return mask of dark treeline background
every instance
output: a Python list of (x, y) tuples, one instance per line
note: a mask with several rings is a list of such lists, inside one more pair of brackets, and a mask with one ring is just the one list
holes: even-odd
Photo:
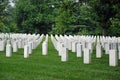
[[(48, 34), (71, 34), (96, 35), (100, 35), (119, 36), (120, 34), (120, 0), (0, 0), (0, 32), (8, 32), (27, 33), (38, 33), (43, 34), (41, 33)], [(11, 6), (10, 4), (11, 2), (14, 3), (14, 6)]]

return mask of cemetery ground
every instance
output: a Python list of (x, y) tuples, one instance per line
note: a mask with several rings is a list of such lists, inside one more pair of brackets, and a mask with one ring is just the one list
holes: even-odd
[(76, 54), (70, 51), (68, 53), (68, 61), (66, 62), (61, 62), (60, 57), (59, 55), (58, 57), (58, 52), (55, 50), (50, 38), (49, 36), (48, 47), (48, 54), (45, 56), (42, 55), (42, 47), (40, 42), (40, 45), (34, 50), (33, 50), (32, 54), (30, 54), (29, 58), (24, 58), (23, 55), (24, 52), (23, 49), (18, 49), (20, 50), (16, 53), (12, 53), (12, 57), (9, 57), (9, 58), (5, 56), (5, 50), (4, 52), (0, 52), (0, 80), (120, 80), (120, 59), (118, 62), (118, 66), (114, 67), (110, 67), (109, 64), (109, 58), (108, 54), (103, 54), (102, 58), (98, 59), (97, 57), (96, 59), (95, 48), (94, 49), (92, 56), (92, 63), (88, 64), (84, 64), (83, 61), (83, 57), (79, 58), (76, 57)]

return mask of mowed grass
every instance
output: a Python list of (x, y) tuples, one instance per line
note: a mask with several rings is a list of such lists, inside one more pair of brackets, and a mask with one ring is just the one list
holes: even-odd
[(83, 64), (83, 57), (79, 58), (76, 57), (76, 54), (69, 51), (69, 55), (68, 60), (67, 62), (61, 62), (61, 60), (59, 56), (58, 57), (58, 52), (55, 50), (53, 45), (49, 37), (49, 42), (48, 55), (43, 57), (42, 52), (41, 44), (37, 47), (29, 57), (30, 58), (24, 59), (23, 56), (23, 49), (18, 49), (20, 50), (16, 53), (14, 53), (13, 52), (12, 57), (9, 58), (5, 57), (5, 50), (4, 52), (0, 52), (0, 80), (120, 80), (120, 59), (118, 62), (119, 65), (116, 67), (110, 67), (108, 63), (109, 61), (108, 55), (105, 55), (105, 53), (101, 59), (97, 59), (95, 55), (95, 50), (93, 51), (92, 58), (92, 63), (90, 64)]

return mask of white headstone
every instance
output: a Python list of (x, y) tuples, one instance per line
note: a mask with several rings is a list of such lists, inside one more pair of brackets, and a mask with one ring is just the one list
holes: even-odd
[(48, 51), (48, 47), (47, 49), (48, 46), (46, 41), (44, 41), (42, 45), (42, 55), (47, 55)]
[(120, 60), (120, 43), (118, 43), (118, 56)]
[(102, 56), (101, 47), (100, 43), (97, 43), (96, 48), (96, 56), (97, 58), (101, 58)]
[(57, 44), (57, 48), (56, 48), (58, 52), (60, 48), (60, 42), (58, 40)]
[(30, 42), (28, 42), (29, 52), (27, 53), (32, 54), (32, 43)]
[(65, 45), (61, 42), (59, 42), (59, 51), (58, 52), (60, 57), (62, 55), (63, 51), (63, 49), (62, 49), (64, 46)]
[(29, 57), (29, 53), (28, 52), (29, 48), (28, 45), (25, 45), (24, 48), (24, 58), (28, 58)]
[(105, 54), (109, 54), (109, 43), (105, 43)]
[(32, 49), (34, 49), (34, 44), (32, 40), (31, 44), (32, 42)]
[(93, 43), (91, 42), (88, 43), (88, 48), (90, 51), (91, 54), (93, 50)]
[(15, 40), (13, 43), (13, 52), (17, 52), (18, 50), (17, 42)]
[(118, 52), (118, 59), (120, 59), (120, 49)]
[(5, 43), (5, 41), (3, 40), (1, 41), (0, 42), (0, 51), (4, 51)]
[(7, 42), (6, 49), (6, 57), (11, 57), (12, 55), (11, 45), (8, 43)]
[(64, 62), (68, 61), (68, 51), (66, 47), (62, 47), (62, 52), (61, 57), (61, 61)]
[(117, 59), (118, 61), (117, 56), (116, 50), (110, 50), (109, 53), (109, 65), (112, 66), (117, 66), (118, 64), (118, 62)]
[(89, 50), (90, 49), (85, 48), (84, 51), (84, 59), (83, 57), (84, 61), (83, 59), (85, 65), (86, 64), (92, 63), (91, 62), (91, 54)]
[(36, 47), (36, 41), (33, 41), (33, 49), (37, 48)]
[(78, 43), (77, 46), (77, 57), (82, 57), (82, 44)]
[(82, 51), (84, 51), (85, 47), (86, 49), (85, 43), (86, 42), (82, 41)]
[(72, 43), (72, 52), (76, 52), (76, 43), (78, 42), (74, 41)]

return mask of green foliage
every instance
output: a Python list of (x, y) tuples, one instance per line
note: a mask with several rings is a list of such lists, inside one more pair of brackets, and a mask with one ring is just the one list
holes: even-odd
[(9, 0), (4, 0), (0, 1), (0, 32), (8, 33), (11, 32), (16, 32), (17, 28), (16, 23), (14, 21), (14, 10), (9, 4)]
[(119, 36), (120, 34), (120, 7), (119, 2), (117, 3), (116, 1), (116, 3), (113, 7), (116, 12), (115, 16), (112, 18), (110, 18), (111, 25), (110, 26), (108, 30), (108, 34), (112, 36)]
[(18, 28), (16, 24), (17, 23), (11, 23), (9, 27), (10, 28), (10, 32), (18, 32)]
[(116, 11), (114, 7), (119, 7), (115, 5), (119, 5), (120, 2), (117, 0), (91, 0), (90, 3), (90, 5), (95, 13), (96, 13), (97, 17), (98, 17), (97, 20), (98, 21), (100, 26), (102, 27), (103, 31), (103, 35), (107, 35), (107, 30), (110, 28), (111, 24), (110, 19), (114, 17), (115, 17), (116, 13), (117, 15), (117, 9)]
[(3, 26), (5, 27), (1, 28), (1, 32), (5, 33), (9, 33), (18, 32), (18, 28), (16, 24), (17, 23), (10, 23), (9, 26)]
[[(79, 30), (81, 30), (77, 33), (82, 34), (83, 33), (84, 34), (95, 34), (94, 31), (97, 26), (98, 28), (98, 24), (96, 20), (97, 16), (96, 15), (93, 11), (91, 7), (92, 6), (87, 5), (89, 4), (83, 3), (85, 4), (82, 4), (78, 7), (80, 7), (79, 11), (79, 15), (77, 16), (76, 17), (77, 20), (75, 24), (79, 25)], [(84, 32), (86, 28), (87, 32)], [(91, 32), (92, 32), (93, 33), (91, 33)]]
[[(87, 35), (88, 34), (92, 34), (97, 35), (95, 34), (103, 35), (101, 34), (106, 35), (114, 35), (116, 34), (112, 34), (108, 31), (114, 30), (109, 26), (113, 25), (113, 21), (112, 23), (110, 19), (116, 17), (116, 14), (117, 16), (120, 10), (119, 11), (119, 6), (120, 8), (118, 0), (115, 1), (111, 0), (106, 1), (100, 0), (91, 0), (89, 1), (85, 1), (77, 3), (68, 1), (61, 3), (62, 4), (65, 6), (60, 6), (60, 8), (58, 8), (58, 13), (60, 13), (57, 17), (56, 24), (56, 28), (53, 29), (55, 30), (54, 33), (56, 31), (57, 34), (62, 33), (60, 34), (65, 34), (66, 32), (69, 33), (77, 33), (77, 31), (80, 35), (81, 33), (85, 34), (86, 32), (84, 33), (85, 29), (81, 27), (85, 27), (88, 31)], [(69, 25), (77, 26), (74, 29), (70, 27), (71, 26)], [(67, 13), (68, 9), (71, 12)], [(119, 25), (115, 24), (114, 25), (118, 26)], [(118, 33), (114, 31), (117, 35)], [(70, 28), (72, 29), (70, 31), (69, 27)], [(117, 29), (119, 27), (116, 27), (116, 28)], [(72, 19), (69, 18), (73, 17), (72, 18)], [(66, 11), (66, 16), (65, 14)], [(82, 26), (83, 25), (85, 26)]]
[(82, 30), (78, 32), (78, 35), (88, 35), (88, 30), (85, 28), (82, 29)]
[(95, 30), (95, 35), (102, 35), (102, 27), (96, 27)]
[[(55, 19), (55, 27), (52, 32), (53, 34), (55, 32), (57, 34), (65, 34), (66, 32), (70, 27), (69, 27), (72, 22), (75, 22), (75, 19), (73, 15), (72, 14), (72, 4), (71, 6), (72, 2), (71, 1), (67, 2), (69, 1), (64, 1), (63, 3), (59, 4), (60, 6), (57, 11), (57, 13), (56, 11), (57, 17)], [(55, 30), (55, 31), (54, 32), (54, 30)]]
[[(56, 24), (53, 30), (52, 31), (53, 33), (60, 34), (77, 34), (78, 32), (81, 33), (81, 30), (83, 34), (84, 28), (86, 28), (88, 30), (90, 31), (86, 34), (88, 34), (94, 30), (95, 30), (96, 27), (98, 27), (98, 22), (96, 22), (96, 20), (97, 16), (95, 12), (93, 12), (92, 8), (88, 4), (84, 3), (84, 0), (83, 2), (79, 2), (77, 3), (73, 1), (66, 1), (62, 3), (61, 4), (57, 11), (58, 12), (55, 22)], [(70, 26), (74, 26), (74, 28), (72, 27)]]
[(112, 36), (119, 36), (120, 34), (120, 19), (116, 18), (112, 18), (111, 21), (112, 24), (108, 30), (108, 33)]
[(5, 28), (8, 21), (8, 18), (6, 16), (6, 10), (5, 10), (7, 6), (8, 2), (8, 0), (4, 0), (0, 1), (0, 31), (1, 33), (4, 28)]
[[(10, 32), (19, 32), (34, 33), (38, 33), (43, 34), (41, 33), (47, 34), (45, 33), (54, 34), (84, 34), (103, 35), (101, 34), (107, 35), (111, 35), (118, 36), (119, 34), (119, 30), (120, 24), (119, 26), (120, 14), (120, 4), (119, 0), (77, 0), (80, 2), (75, 2), (75, 0), (14, 0), (15, 4), (15, 7), (11, 7), (8, 3), (9, 3), (8, 0), (2, 0), (0, 3), (0, 32), (7, 31), (6, 29), (9, 28)], [(84, 32), (86, 28), (87, 32)]]
[[(17, 11), (16, 15), (16, 19), (19, 29), (20, 29), (24, 32), (31, 33), (35, 33), (33, 32), (39, 31), (36, 33), (47, 33), (49, 30), (53, 22), (52, 8), (50, 6), (52, 5), (47, 3), (51, 3), (51, 1), (46, 1), (34, 0), (36, 1), (30, 0), (21, 0), (17, 2), (16, 5), (16, 13)], [(39, 30), (36, 30), (37, 29)]]
[(5, 26), (1, 21), (0, 23), (0, 32), (2, 32), (2, 30)]

